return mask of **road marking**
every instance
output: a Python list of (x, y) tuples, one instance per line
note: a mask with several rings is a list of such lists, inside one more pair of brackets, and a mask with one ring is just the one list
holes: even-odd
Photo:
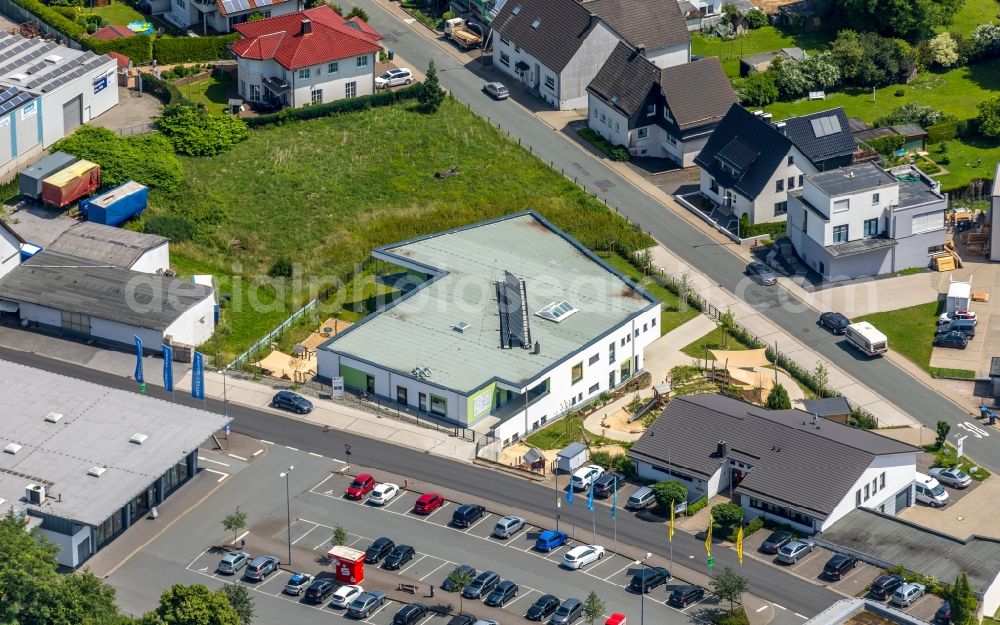
[(294, 451), (299, 451), (299, 449), (291, 446), (287, 446), (286, 444), (286, 449)]
[(784, 610), (788, 609), (779, 604), (772, 602), (772, 606), (773, 605), (778, 608)]
[(198, 559), (200, 559), (202, 556), (206, 554), (208, 550), (206, 550), (208, 549), (204, 550), (189, 563), (186, 568), (190, 570), (190, 569)]
[(423, 522), (429, 522), (430, 519), (440, 511), (444, 509), (447, 505), (447, 502), (443, 503), (443, 504), (428, 515), (423, 518)]
[(365, 622), (371, 622), (367, 620), (372, 618), (381, 611), (386, 608), (388, 604), (393, 602), (390, 600), (386, 599), (378, 608), (365, 619)]
[(260, 439), (259, 438), (260, 442), (271, 445), (272, 445), (276, 444), (272, 442), (264, 439)]
[(795, 612), (794, 611), (795, 616), (797, 616), (805, 620), (808, 620), (807, 617), (799, 613)]
[(417, 559), (412, 562), (404, 568), (397, 573), (401, 575), (418, 563), (427, 557), (427, 554), (423, 554)]
[(629, 563), (617, 571), (615, 573), (604, 578), (602, 578), (606, 581), (607, 581), (611, 578), (616, 576), (632, 566), (632, 563)]
[(763, 606), (754, 611), (757, 613), (761, 612), (767, 609), (767, 605), (765, 605)]
[(462, 531), (465, 533), (469, 532), (478, 525), (484, 521), (491, 516), (492, 516), (492, 513), (483, 516), (480, 520), (473, 524), (469, 527)]
[(229, 452), (228, 456), (242, 461), (247, 461), (247, 458), (237, 455), (230, 453)]
[(309, 452), (309, 455), (320, 458), (322, 458), (322, 455), (313, 452)]
[(226, 463), (208, 458), (202, 456), (198, 456), (199, 461), (208, 462), (209, 462), (227, 467), (231, 466), (230, 465)]
[(449, 564), (451, 562), (446, 561), (434, 569), (429, 573), (420, 578), (419, 577), (419, 581), (423, 581), (428, 577), (429, 577), (439, 570), (441, 568)]
[(217, 483), (221, 482), (226, 479), (229, 475), (230, 474), (226, 473), (207, 468), (203, 470), (222, 476), (217, 480)]
[(320, 525), (314, 525), (313, 527), (308, 530), (303, 534), (292, 542), (292, 545), (294, 545), (307, 535), (312, 531), (316, 529)]
[(250, 533), (249, 530), (248, 530), (238, 536), (234, 542), (238, 542), (244, 538)]
[(251, 457), (255, 457), (264, 452), (264, 449), (262, 448), (254, 452)]

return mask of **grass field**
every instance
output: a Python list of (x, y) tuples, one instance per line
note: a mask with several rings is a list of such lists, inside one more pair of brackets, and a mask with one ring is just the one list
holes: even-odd
[(679, 297), (651, 279), (642, 275), (638, 269), (618, 254), (610, 253), (603, 253), (599, 255), (611, 266), (637, 283), (651, 295), (659, 300), (662, 305), (660, 326), (661, 336), (674, 329), (700, 314), (697, 310), (689, 306), (685, 306), (682, 312)]
[(181, 92), (190, 99), (205, 106), (210, 113), (223, 115), (228, 105), (228, 94), (232, 84), (231, 73), (223, 72), (219, 78), (215, 76), (179, 87)]
[(134, 21), (146, 21), (146, 18), (140, 13), (128, 5), (120, 2), (113, 2), (107, 6), (90, 8), (88, 12), (95, 13), (101, 16), (110, 24), (124, 26)]
[[(717, 327), (705, 335), (683, 347), (681, 351), (685, 354), (695, 358), (702, 359), (706, 358), (705, 349), (747, 350), (747, 348), (733, 337), (728, 335), (721, 325)], [(710, 354), (707, 358), (711, 358)]]
[(948, 31), (968, 36), (978, 25), (997, 21), (997, 16), (1000, 11), (1000, 7), (995, 0), (965, 0), (963, 7), (954, 17), (953, 22), (949, 25), (938, 27), (937, 32)]
[(692, 33), (692, 55), (719, 57), (725, 71), (731, 77), (739, 77), (739, 58), (765, 52), (776, 51), (785, 47), (799, 47), (811, 53), (825, 48), (831, 40), (830, 36), (824, 32), (807, 32), (796, 35), (789, 34), (773, 26), (767, 26), (726, 41), (717, 38), (704, 36), (700, 33)]
[[(322, 289), (333, 290), (367, 260), (373, 247), (533, 208), (592, 249), (604, 249), (619, 240), (627, 250), (647, 246), (653, 241), (460, 104), (449, 98), (435, 115), (421, 114), (410, 104), (379, 108), (347, 115), (269, 127), (252, 132), (251, 138), (226, 154), (210, 158), (183, 158), (185, 180), (173, 193), (154, 192), (138, 229), (154, 217), (170, 217), (192, 233), (189, 239), (172, 241), (172, 259), (182, 273), (214, 273), (224, 294), (223, 322), (219, 330), (221, 350), (226, 356), (236, 355)], [(296, 279), (267, 279), (268, 268), (281, 257), (296, 265)], [(348, 294), (316, 313), (322, 318), (340, 313), (352, 297)], [(434, 179), (434, 173), (456, 165), (460, 173), (446, 180)]]

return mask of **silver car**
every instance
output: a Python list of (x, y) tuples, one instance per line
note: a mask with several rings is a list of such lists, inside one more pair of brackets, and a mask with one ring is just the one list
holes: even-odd
[(769, 267), (759, 262), (753, 261), (747, 267), (747, 272), (750, 277), (759, 281), (762, 285), (769, 286), (775, 285), (777, 281), (775, 274)]
[(646, 508), (656, 503), (655, 493), (652, 488), (645, 486), (636, 490), (626, 501), (626, 508), (635, 509), (637, 510)]
[(901, 607), (907, 607), (911, 605), (926, 592), (926, 586), (917, 583), (912, 582), (901, 585), (894, 593), (891, 600), (891, 602)]
[(484, 85), (483, 89), (488, 95), (497, 100), (507, 99), (509, 96), (509, 92), (506, 86), (498, 82), (489, 82)]
[(504, 516), (496, 524), (492, 533), (492, 536), (505, 539), (510, 537), (518, 531), (524, 526), (525, 522), (523, 518), (515, 516)]
[(787, 544), (779, 550), (777, 557), (778, 561), (788, 564), (795, 564), (800, 558), (814, 550), (815, 544), (812, 540), (804, 539), (798, 539)]
[(940, 482), (944, 484), (955, 488), (962, 489), (966, 488), (971, 485), (972, 481), (971, 477), (959, 468), (931, 468), (928, 472), (930, 476), (934, 477)]
[(228, 553), (224, 556), (217, 567), (219, 572), (225, 574), (235, 574), (247, 565), (250, 559), (249, 554), (241, 551)]

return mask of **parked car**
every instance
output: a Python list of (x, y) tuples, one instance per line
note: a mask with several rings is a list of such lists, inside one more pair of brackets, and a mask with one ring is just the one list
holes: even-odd
[(775, 285), (777, 281), (774, 272), (767, 266), (759, 262), (754, 261), (748, 264), (747, 269), (748, 276), (766, 286), (770, 286)]
[(295, 572), (291, 577), (284, 587), (284, 592), (290, 595), (297, 596), (303, 593), (307, 587), (311, 584), (314, 579), (314, 577), (310, 575), (298, 572)]
[(595, 481), (605, 473), (604, 469), (597, 465), (586, 465), (579, 468), (572, 474), (571, 483), (571, 488), (577, 491), (587, 490)]
[(452, 523), (455, 527), (463, 528), (467, 528), (483, 517), (486, 513), (485, 507), (479, 504), (463, 504), (453, 512)]
[(385, 594), (380, 591), (368, 591), (359, 596), (348, 606), (347, 615), (354, 618), (363, 619), (368, 617), (378, 607), (384, 604), (385, 598)]
[(891, 602), (901, 607), (907, 607), (911, 605), (927, 591), (924, 585), (913, 582), (902, 584), (894, 593)]
[(508, 99), (509, 95), (509, 91), (506, 86), (499, 82), (487, 82), (483, 88), (484, 92), (496, 100)]
[(844, 334), (847, 326), (851, 324), (850, 319), (841, 313), (835, 312), (825, 312), (820, 315), (819, 323), (837, 335)]
[(397, 611), (393, 618), (392, 625), (410, 625), (417, 622), (428, 614), (428, 608), (424, 604), (418, 603), (414, 603), (405, 605)]
[(469, 613), (461, 613), (451, 618), (446, 625), (474, 625), (478, 619), (473, 615)]
[(856, 567), (858, 563), (858, 559), (850, 555), (836, 554), (828, 560), (824, 567), (823, 574), (827, 579), (834, 580), (841, 580), (848, 571)]
[(273, 396), (271, 404), (272, 407), (286, 410), (302, 414), (306, 414), (311, 412), (313, 408), (313, 404), (311, 402), (300, 395), (291, 391), (280, 391)]
[(780, 549), (792, 541), (793, 537), (791, 533), (786, 531), (773, 531), (763, 542), (758, 549), (763, 553), (772, 555), (777, 554)]
[(657, 587), (666, 583), (670, 578), (670, 573), (665, 567), (645, 567), (641, 570), (633, 575), (629, 585), (629, 589), (634, 592), (641, 593), (647, 593)]
[(376, 482), (374, 477), (370, 474), (366, 473), (362, 473), (355, 478), (347, 488), (345, 494), (346, 497), (353, 500), (361, 500), (366, 495), (374, 489)]
[(399, 486), (392, 483), (382, 483), (375, 486), (372, 490), (368, 502), (374, 505), (385, 505), (399, 493)]
[(551, 618), (550, 622), (554, 625), (570, 625), (582, 616), (582, 603), (579, 599), (573, 598), (569, 598), (562, 602)]
[(956, 349), (966, 349), (970, 339), (965, 333), (957, 331), (936, 335), (932, 342), (933, 347), (938, 347)]
[(971, 485), (972, 481), (971, 477), (959, 468), (931, 468), (927, 473), (943, 484), (956, 488), (963, 489)]
[(976, 323), (974, 320), (962, 319), (958, 319), (947, 324), (938, 326), (936, 330), (936, 335), (941, 335), (956, 331), (964, 333), (971, 338), (975, 336), (976, 332)]
[(581, 545), (571, 549), (564, 555), (562, 564), (567, 568), (572, 569), (579, 569), (586, 565), (599, 560), (603, 558), (605, 554), (605, 547), (598, 545)]
[(333, 580), (328, 578), (315, 580), (305, 591), (305, 601), (316, 604), (324, 602), (334, 591), (336, 586)]
[(548, 552), (564, 544), (567, 540), (568, 536), (565, 532), (552, 530), (547, 530), (540, 533), (537, 538), (535, 544), (535, 549), (542, 552)]
[(411, 70), (404, 68), (394, 68), (388, 70), (382, 74), (375, 78), (375, 87), (380, 89), (390, 87), (401, 85), (409, 85), (413, 80), (413, 76)]
[(469, 584), (462, 590), (462, 596), (469, 599), (479, 599), (486, 595), (495, 588), (500, 581), (499, 575), (492, 571), (483, 571)]
[(382, 565), (385, 570), (398, 570), (415, 556), (415, 549), (409, 545), (397, 545), (389, 555), (385, 559)]
[(975, 311), (961, 310), (957, 310), (951, 313), (943, 313), (939, 316), (938, 321), (939, 324), (946, 324), (958, 319), (965, 319), (975, 321), (977, 321), (977, 315)]
[(949, 495), (942, 485), (932, 476), (917, 472), (915, 475), (915, 499), (919, 502), (935, 507), (944, 507), (949, 501)]
[(450, 592), (455, 592), (461, 590), (452, 579), (452, 576), (460, 572), (467, 573), (469, 577), (474, 579), (477, 575), (477, 572), (475, 568), (469, 565), (461, 564), (455, 568), (451, 574), (442, 582), (441, 589)]
[(593, 485), (594, 498), (605, 498), (609, 497), (614, 493), (616, 488), (621, 488), (626, 479), (624, 475), (618, 472), (610, 472), (605, 474), (596, 480)]
[(346, 608), (355, 600), (365, 592), (363, 587), (359, 585), (343, 585), (335, 590), (330, 600), (330, 604), (335, 607)]
[(429, 514), (443, 505), (444, 501), (443, 497), (436, 493), (425, 493), (419, 497), (414, 505), (413, 511), (418, 514)]
[(668, 599), (668, 604), (682, 609), (694, 604), (703, 599), (705, 595), (705, 590), (698, 586), (692, 586), (688, 585), (676, 588), (671, 594)]
[(528, 609), (524, 617), (530, 621), (542, 621), (556, 611), (560, 604), (560, 600), (556, 596), (549, 594), (545, 594), (538, 598)]
[(651, 487), (645, 486), (636, 490), (626, 501), (625, 507), (632, 509), (644, 509), (656, 503), (655, 493)]
[(882, 600), (889, 598), (896, 590), (905, 583), (905, 579), (900, 575), (883, 575), (877, 578), (872, 584), (870, 588), (870, 593), (874, 596)]
[(525, 521), (523, 518), (515, 516), (504, 516), (496, 524), (492, 533), (493, 536), (499, 538), (508, 538), (524, 527)]
[(812, 540), (804, 539), (799, 539), (790, 542), (779, 550), (777, 556), (777, 561), (788, 564), (794, 564), (802, 557), (812, 551), (816, 544)]
[(250, 559), (249, 554), (241, 551), (226, 553), (221, 560), (217, 568), (218, 572), (231, 575), (238, 572), (247, 565)]
[(279, 560), (276, 556), (258, 556), (248, 564), (244, 573), (245, 578), (252, 581), (261, 581), (278, 568)]
[(504, 580), (497, 585), (489, 594), (484, 601), (486, 605), (492, 607), (502, 607), (508, 602), (514, 599), (517, 595), (519, 591), (518, 585), (509, 580)]
[(377, 564), (395, 548), (395, 542), (386, 537), (380, 537), (373, 542), (367, 549), (365, 553), (365, 562), (371, 564)]
[(947, 625), (950, 621), (951, 611), (949, 602), (945, 601), (936, 612), (933, 618), (933, 622)]

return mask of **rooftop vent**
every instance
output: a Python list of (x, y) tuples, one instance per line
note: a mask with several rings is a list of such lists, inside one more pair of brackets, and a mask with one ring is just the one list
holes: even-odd
[(45, 61), (51, 64), (55, 64), (63, 60), (62, 56), (55, 54), (45, 57)]
[(535, 314), (549, 321), (559, 322), (579, 311), (566, 301), (564, 300), (559, 302), (553, 302), (544, 307)]
[(849, 170), (845, 175), (845, 177), (852, 179), (855, 177), (855, 173), (854, 170)]
[(148, 435), (141, 433), (136, 433), (130, 437), (130, 442), (138, 445), (142, 445), (147, 439)]
[(460, 333), (464, 333), (467, 328), (468, 328), (470, 324), (464, 321), (461, 321), (453, 326), (453, 329)]
[(539, 26), (541, 21), (540, 18), (536, 18), (531, 24), (532, 28), (537, 29)]
[(10, 79), (19, 82), (23, 81), (29, 77), (26, 74), (22, 73), (16, 73), (9, 76)]
[(620, 98), (618, 95), (614, 95), (613, 97), (612, 95), (611, 101), (613, 104), (617, 104), (619, 102)]
[(88, 470), (87, 474), (94, 477), (99, 477), (106, 471), (105, 467), (98, 466), (94, 466)]
[(5, 446), (4, 452), (14, 455), (18, 453), (22, 449), (22, 445), (12, 442)]
[(512, 14), (516, 16), (517, 15), (521, 12), (522, 8), (523, 7), (519, 4), (513, 8), (512, 13)]
[(301, 20), (301, 34), (308, 34), (312, 32), (311, 21), (309, 18)]
[(41, 485), (30, 483), (25, 488), (25, 498), (29, 504), (41, 505), (45, 500), (46, 494), (45, 487)]
[(722, 458), (726, 458), (728, 455), (728, 444), (724, 441), (720, 440), (717, 444), (717, 453), (718, 457)]
[(49, 412), (45, 417), (45, 421), (52, 423), (58, 423), (63, 417), (62, 413), (53, 412)]

